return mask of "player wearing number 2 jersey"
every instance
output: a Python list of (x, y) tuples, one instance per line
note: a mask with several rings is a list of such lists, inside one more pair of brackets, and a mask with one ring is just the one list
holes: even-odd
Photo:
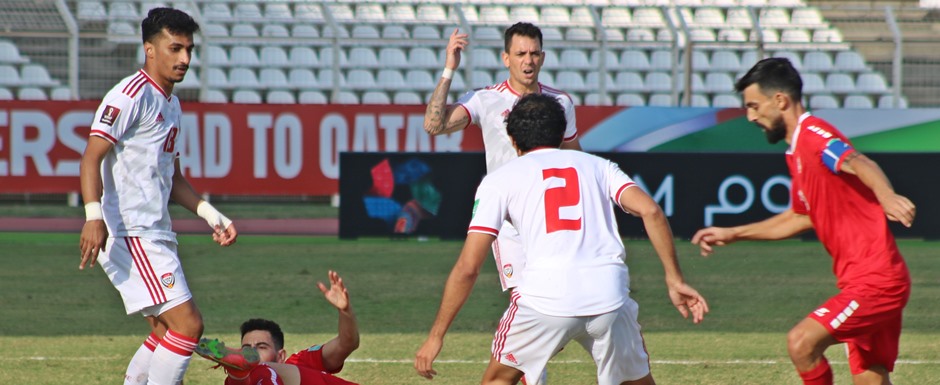
[[(428, 133), (435, 135), (455, 132), (475, 124), (481, 128), (483, 139), (488, 173), (494, 172), (504, 164), (518, 156), (506, 131), (505, 118), (522, 95), (536, 93), (552, 96), (563, 106), (567, 123), (561, 148), (580, 150), (577, 134), (574, 105), (569, 95), (540, 83), (538, 77), (544, 58), (542, 47), (542, 34), (538, 27), (529, 23), (520, 22), (508, 28), (504, 34), (503, 64), (509, 69), (509, 78), (495, 85), (468, 92), (454, 104), (445, 106), (445, 99), (450, 89), (452, 72), (459, 66), (461, 51), (469, 44), (466, 34), (458, 34), (456, 30), (450, 37), (446, 52), (445, 70), (428, 104), (425, 117), (425, 128)], [(500, 280), (503, 290), (515, 287), (526, 262), (525, 253), (516, 229), (505, 222), (492, 249), (500, 274)]]
[(469, 295), (488, 248), (498, 235), (503, 221), (509, 221), (518, 229), (527, 254), (527, 263), (494, 338), (491, 361), (483, 379), (484, 384), (514, 384), (524, 376), (529, 383), (535, 383), (549, 359), (571, 340), (576, 340), (591, 354), (598, 366), (598, 384), (653, 384), (648, 358), (636, 319), (638, 306), (629, 296), (629, 278), (623, 245), (618, 233), (613, 202), (627, 212), (642, 217), (651, 241), (664, 267), (668, 292), (673, 303), (684, 317), (692, 313), (694, 322), (699, 322), (708, 310), (704, 298), (685, 282), (677, 262), (671, 230), (664, 214), (657, 204), (612, 162), (580, 151), (559, 150), (565, 127), (564, 111), (555, 98), (547, 95), (531, 94), (523, 97), (508, 116), (507, 130), (520, 156), (484, 178), (477, 191), (473, 215), (464, 247), (447, 281), (440, 309), (428, 338), (417, 354), (415, 366), (420, 375), (430, 378), (435, 374), (431, 366), (442, 346), (444, 334)]
[(222, 247), (234, 243), (238, 233), (229, 220), (199, 197), (181, 173), (176, 144), (180, 133), (180, 103), (172, 93), (174, 83), (182, 81), (187, 71), (193, 47), (193, 34), (199, 27), (189, 15), (171, 8), (153, 8), (143, 21), (141, 27), (146, 60), (143, 68), (118, 83), (105, 97), (95, 115), (87, 145), (81, 161), (80, 175), (82, 195), (85, 203), (86, 219), (80, 238), (81, 258), (80, 269), (98, 262), (121, 295), (128, 314), (139, 313), (146, 317), (153, 331), (130, 361), (125, 376), (125, 384), (177, 385), (181, 381), (203, 328), (202, 316), (193, 302), (181, 267), (167, 206), (170, 199), (203, 217), (215, 231), (213, 237)]
[(786, 157), (792, 179), (791, 192), (791, 208), (766, 220), (730, 228), (709, 227), (698, 231), (691, 241), (700, 245), (703, 256), (711, 254), (714, 245), (724, 245), (740, 240), (782, 240), (813, 228), (831, 256), (840, 291), (794, 327), (788, 334), (788, 353), (805, 385), (833, 385), (831, 368), (823, 353), (831, 345), (845, 342), (854, 385), (890, 385), (889, 375), (897, 358), (903, 310), (908, 300), (911, 284), (908, 270), (888, 226), (889, 219), (910, 227), (917, 211), (911, 201), (895, 192), (886, 176), (877, 164), (853, 148), (849, 140), (831, 125), (807, 112), (802, 104), (802, 82), (798, 72), (786, 58), (768, 58), (757, 63), (735, 86), (742, 93), (749, 120), (761, 127), (772, 144), (784, 139), (789, 145)]

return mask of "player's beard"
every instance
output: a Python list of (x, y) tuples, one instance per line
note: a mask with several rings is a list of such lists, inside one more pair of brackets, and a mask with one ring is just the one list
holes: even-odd
[(767, 139), (770, 144), (775, 144), (782, 140), (786, 137), (786, 125), (782, 117), (780, 117), (772, 122), (770, 127), (764, 128), (764, 132)]

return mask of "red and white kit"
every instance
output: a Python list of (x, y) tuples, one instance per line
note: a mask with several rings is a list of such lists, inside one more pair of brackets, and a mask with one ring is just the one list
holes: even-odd
[(99, 254), (98, 261), (122, 296), (128, 315), (147, 307), (167, 302), (182, 302), (191, 297), (176, 252), (176, 240), (167, 206), (170, 196), (177, 154), (176, 145), (180, 129), (181, 108), (176, 96), (167, 94), (141, 69), (120, 82), (106, 94), (95, 115), (90, 135), (107, 139), (114, 146), (102, 162), (103, 195), (101, 199), (102, 210), (110, 237), (106, 249)]
[(618, 203), (623, 190), (637, 186), (617, 165), (607, 160), (578, 151), (551, 149), (536, 149), (485, 177), (477, 191), (473, 217), (468, 231), (498, 235), (504, 220), (523, 230), (521, 238), (526, 251), (527, 261), (509, 307), (501, 321), (493, 343), (493, 355), (500, 363), (517, 368), (526, 373), (528, 382), (536, 383), (537, 378), (528, 378), (540, 374), (547, 360), (573, 338), (582, 344), (597, 361), (600, 384), (615, 384), (641, 378), (649, 373), (648, 359), (636, 321), (637, 304), (629, 298), (629, 277), (624, 248), (618, 232), (612, 200)]
[(822, 323), (836, 339), (847, 343), (852, 374), (860, 373), (873, 364), (884, 365), (890, 372), (897, 357), (902, 315), (910, 293), (910, 281), (909, 272), (888, 226), (888, 219), (873, 192), (856, 176), (839, 172), (844, 159), (856, 151), (848, 139), (828, 122), (806, 113), (801, 117), (786, 156), (791, 176), (791, 199), (793, 212), (810, 216), (819, 239), (833, 259), (833, 267), (840, 293), (830, 299), (808, 316)]
[[(468, 125), (475, 124), (481, 127), (488, 173), (494, 172), (505, 163), (518, 157), (516, 152), (506, 131), (506, 118), (521, 95), (510, 87), (508, 79), (501, 83), (466, 93), (457, 102), (460, 107), (465, 109), (470, 119)], [(499, 236), (493, 246), (494, 257), (500, 272), (501, 283), (503, 290), (518, 286), (518, 273), (524, 269), (526, 261), (524, 248), (517, 232), (511, 224), (505, 223), (501, 227)], [(539, 83), (540, 93), (554, 97), (564, 107), (567, 124), (564, 141), (571, 141), (577, 138), (576, 118), (573, 102), (566, 93)]]

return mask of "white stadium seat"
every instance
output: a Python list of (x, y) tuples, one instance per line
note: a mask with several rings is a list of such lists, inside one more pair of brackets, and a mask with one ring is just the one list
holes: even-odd
[(548, 24), (567, 25), (571, 23), (571, 16), (567, 8), (558, 6), (546, 6), (541, 8), (541, 23)]
[(271, 104), (295, 104), (296, 101), (292, 92), (281, 90), (274, 90), (268, 92), (266, 96), (266, 103)]
[(289, 83), (293, 86), (299, 88), (314, 88), (319, 86), (316, 75), (311, 70), (302, 68), (294, 68), (289, 71)]
[(335, 104), (359, 104), (359, 98), (355, 93), (347, 91), (340, 91), (338, 97), (332, 102)]
[(385, 21), (385, 15), (381, 4), (371, 3), (367, 3), (365, 4), (357, 4), (355, 10), (355, 19), (361, 22), (370, 23)]
[(789, 26), (790, 22), (790, 18), (787, 10), (780, 8), (763, 8), (760, 12), (760, 25), (763, 27), (779, 28)]
[(379, 66), (379, 61), (374, 50), (367, 47), (354, 47), (349, 51), (348, 60), (348, 65), (355, 67), (360, 67), (371, 68)]
[(395, 90), (404, 89), (408, 87), (403, 75), (399, 70), (389, 69), (383, 69), (378, 72), (377, 79), (377, 87), (384, 89)]
[(620, 60), (620, 65), (625, 69), (642, 71), (646, 71), (650, 69), (650, 64), (648, 56), (644, 51), (634, 50), (626, 50), (621, 53)]
[[(881, 74), (874, 72), (870, 73), (866, 73), (860, 74), (856, 80), (856, 90), (860, 92), (880, 94), (890, 91), (884, 78)], [(25, 79), (25, 73), (24, 75), (24, 81)]]
[(728, 28), (719, 30), (716, 36), (716, 41), (739, 42), (744, 42), (748, 41), (748, 35), (742, 29), (734, 28)]
[(262, 99), (259, 93), (255, 91), (251, 90), (238, 90), (233, 93), (232, 101), (233, 103), (256, 104), (262, 103)]
[(627, 31), (626, 38), (627, 41), (656, 41), (656, 36), (652, 29), (644, 28), (631, 28)]
[(428, 71), (422, 70), (409, 70), (405, 75), (406, 82), (410, 87), (417, 90), (431, 91), (436, 85), (434, 78)]
[(602, 24), (606, 26), (618, 26), (627, 27), (631, 25), (632, 21), (630, 10), (628, 8), (620, 7), (606, 7), (602, 9), (601, 19)]
[(207, 90), (206, 94), (202, 101), (206, 103), (227, 103), (228, 99), (224, 92), (220, 90), (211, 89)]
[(643, 91), (645, 88), (643, 77), (637, 72), (619, 72), (617, 75), (614, 83), (617, 89), (628, 91)]
[(848, 95), (845, 99), (843, 104), (843, 108), (851, 108), (870, 109), (875, 107), (870, 97), (866, 95)]
[(349, 5), (345, 4), (327, 3), (326, 5), (332, 15), (334, 20), (342, 22), (356, 22), (356, 16), (353, 10)]
[(826, 89), (834, 93), (851, 93), (856, 91), (854, 81), (851, 75), (843, 73), (831, 73), (826, 78)]
[(296, 38), (320, 38), (320, 32), (315, 26), (306, 24), (297, 24), (292, 27), (291, 35)]
[(556, 76), (555, 82), (559, 88), (568, 91), (576, 92), (583, 91), (587, 89), (583, 78), (580, 73), (573, 71), (559, 71)]
[(50, 95), (50, 100), (61, 100), (63, 101), (68, 100), (72, 100), (72, 94), (70, 89), (66, 87), (56, 87), (51, 90)]
[(616, 101), (616, 105), (621, 106), (646, 106), (646, 101), (642, 95), (631, 93), (622, 93), (624, 94), (619, 94)]
[[(475, 40), (491, 40), (502, 41), (503, 37), (500, 31), (494, 27), (476, 27), (470, 37)], [(544, 30), (543, 32), (543, 40), (548, 40), (544, 38)]]
[(317, 91), (304, 91), (299, 93), (298, 98), (298, 103), (303, 104), (328, 104), (328, 99), (324, 93)]
[(17, 86), (22, 83), (20, 77), (19, 72), (14, 66), (8, 65), (0, 65), (0, 86)]
[(810, 109), (832, 109), (839, 108), (839, 102), (831, 95), (814, 95), (810, 97), (809, 104)]
[(802, 70), (813, 72), (825, 73), (833, 70), (833, 62), (831, 57), (828, 52), (820, 51), (812, 51), (806, 53), (803, 59), (802, 66)]
[(229, 87), (228, 78), (227, 74), (223, 70), (219, 68), (209, 67), (211, 68), (206, 68), (207, 74), (207, 82), (210, 87), (217, 88), (225, 88)]
[(473, 49), (470, 53), (470, 61), (475, 67), (483, 69), (492, 69), (501, 68), (502, 64), (493, 50), (485, 48), (480, 47)]
[(10, 89), (4, 87), (0, 87), (0, 100), (14, 100), (15, 98), (14, 94), (12, 93)]
[(475, 88), (480, 88), (489, 86), (495, 84), (492, 76), (486, 71), (474, 70), (471, 76), (470, 83), (470, 87)]
[(654, 71), (671, 71), (673, 64), (672, 52), (663, 50), (652, 51), (652, 53), (650, 56), (650, 69)]
[(811, 94), (825, 92), (826, 88), (825, 83), (821, 76), (816, 73), (802, 73), (801, 76), (803, 84), (803, 93), (807, 94)]
[(595, 93), (588, 93), (585, 97), (584, 101), (584, 105), (599, 106), (610, 105), (610, 100), (609, 96), (605, 94)]
[(295, 5), (294, 12), (294, 17), (302, 21), (317, 22), (324, 22), (325, 20), (320, 4), (310, 3), (299, 3)]
[(716, 94), (713, 98), (712, 103), (712, 107), (723, 108), (741, 108), (743, 105), (741, 100), (739, 96), (735, 94)]
[(649, 97), (648, 106), (659, 107), (666, 107), (673, 106), (672, 96), (668, 94), (654, 94)]
[(230, 64), (234, 66), (241, 66), (256, 67), (260, 65), (260, 61), (255, 51), (252, 47), (242, 46), (236, 46), (231, 48), (230, 57)]
[(594, 41), (594, 35), (591, 29), (585, 28), (569, 28), (565, 34), (565, 40), (572, 41)]
[(418, 21), (438, 23), (447, 21), (447, 14), (443, 5), (437, 4), (418, 4), (416, 11), (416, 18)]
[(544, 59), (543, 64), (543, 68), (556, 69), (560, 66), (558, 56), (555, 50), (550, 49), (543, 50)]
[(634, 8), (632, 15), (632, 21), (637, 25), (659, 28), (664, 28), (666, 25), (662, 12), (658, 8), (652, 7), (642, 7), (640, 8)]
[(518, 5), (512, 7), (509, 13), (509, 19), (515, 22), (527, 22), (536, 24), (540, 24), (540, 18), (538, 12), (534, 6), (524, 5)]
[(15, 64), (24, 63), (28, 62), (29, 60), (21, 56), (18, 49), (16, 45), (9, 41), (5, 40), (0, 40), (0, 63), (11, 63)]
[(834, 64), (835, 69), (839, 71), (854, 72), (862, 72), (868, 69), (864, 59), (857, 51), (841, 51), (836, 53)]
[(798, 53), (791, 51), (778, 51), (773, 54), (772, 57), (777, 57), (786, 58), (790, 61), (794, 68), (798, 70), (804, 70), (803, 65), (802, 59)]
[(644, 82), (647, 89), (651, 91), (657, 92), (672, 91), (672, 79), (670, 74), (661, 72), (651, 72), (646, 75)]
[(375, 88), (376, 84), (373, 74), (370, 71), (361, 69), (353, 69), (348, 72), (346, 78), (346, 86), (356, 89), (371, 89)]
[(289, 58), (291, 65), (297, 67), (313, 67), (319, 64), (318, 56), (314, 50), (308, 47), (297, 46), (291, 48)]
[(338, 61), (340, 66), (347, 66), (348, 62), (346, 52), (341, 48), (334, 49), (334, 47), (325, 47), (320, 50), (319, 55), (319, 61), (322, 66), (333, 66), (334, 53), (338, 53)]
[(19, 89), (17, 93), (17, 99), (22, 100), (30, 100), (35, 101), (48, 100), (46, 93), (42, 89), (35, 87), (24, 87)]
[[(246, 68), (235, 67), (237, 68), (232, 68), (229, 74), (229, 85), (236, 88), (256, 88), (260, 87), (256, 74), (253, 70)], [(233, 100), (235, 99), (233, 95)]]
[(120, 20), (131, 20), (136, 21), (141, 18), (135, 3), (113, 2), (109, 4), (109, 18), (113, 20), (115, 19)]
[(705, 78), (705, 91), (711, 93), (730, 92), (734, 92), (734, 81), (729, 73), (723, 72), (718, 73), (708, 73)]
[(818, 28), (826, 25), (820, 12), (819, 9), (812, 7), (802, 7), (798, 8), (793, 8), (791, 15), (791, 23), (795, 26), (799, 26), (811, 28)]
[(380, 39), (380, 32), (375, 26), (371, 25), (357, 25), (353, 27), (351, 34), (352, 38), (361, 39)]
[(287, 77), (281, 69), (275, 68), (264, 68), (260, 70), (259, 77), (259, 81), (262, 87), (267, 88), (288, 88), (292, 86), (288, 81)]
[(421, 97), (417, 93), (411, 92), (397, 92), (393, 98), (393, 104), (414, 105), (423, 104)]
[(77, 18), (84, 20), (102, 20), (107, 19), (108, 15), (104, 4), (98, 1), (79, 1), (77, 5)]
[(21, 79), (24, 85), (44, 86), (45, 87), (60, 85), (59, 81), (52, 79), (44, 66), (39, 64), (26, 64), (21, 69)]
[[(608, 70), (612, 69), (619, 68), (619, 61), (617, 55), (613, 51), (607, 50), (609, 51), (605, 51), (604, 57), (605, 61), (605, 66)], [(590, 64), (591, 68), (600, 68), (600, 60), (602, 51), (598, 50), (592, 50), (590, 57)]]
[(406, 53), (401, 48), (395, 47), (386, 47), (379, 50), (378, 61), (382, 67), (389, 68), (407, 68), (409, 65)]
[[(592, 71), (587, 74), (585, 81), (586, 88), (591, 89), (600, 89), (600, 78), (598, 72)], [(609, 87), (615, 84), (613, 78), (610, 73), (605, 73), (603, 79), (604, 84)]]
[(270, 20), (275, 20), (290, 21), (293, 17), (293, 15), (288, 4), (274, 3), (270, 4), (265, 4), (264, 9), (264, 18)]
[(714, 50), (712, 54), (710, 65), (710, 69), (713, 71), (726, 71), (734, 73), (744, 69), (737, 54), (733, 51), (721, 50)]
[(203, 5), (202, 12), (202, 17), (207, 20), (220, 21), (229, 21), (232, 17), (231, 9), (229, 7), (227, 3), (220, 3), (207, 3)]
[(199, 70), (188, 71), (182, 82), (178, 83), (174, 89), (197, 89), (201, 87), (201, 82), (199, 78)]
[(269, 37), (286, 38), (290, 36), (290, 32), (288, 30), (284, 25), (280, 24), (267, 24), (262, 27), (261, 36), (265, 37)]
[(437, 40), (441, 39), (441, 35), (437, 27), (428, 25), (418, 25), (420, 26), (415, 26), (412, 32), (412, 37), (415, 39), (426, 39)]
[(260, 65), (268, 67), (286, 67), (291, 65), (287, 52), (282, 47), (276, 46), (265, 46), (261, 48), (260, 55)]
[(388, 4), (386, 10), (386, 17), (388, 21), (397, 22), (414, 22), (416, 19), (416, 15), (413, 8), (410, 4)]
[(561, 52), (560, 59), (560, 67), (567, 69), (588, 69), (592, 67), (585, 52), (579, 49), (566, 49)]
[(818, 29), (813, 32), (813, 42), (822, 43), (843, 43), (843, 38), (841, 32), (837, 29)]
[(902, 96), (896, 103), (893, 95), (882, 95), (878, 101), (878, 108), (908, 108), (908, 104), (907, 99)]
[(410, 38), (410, 34), (407, 29), (400, 25), (387, 25), (382, 28), (382, 39), (391, 40), (406, 40)]
[(391, 100), (388, 95), (384, 92), (378, 91), (368, 91), (363, 94), (362, 99), (362, 104), (383, 104), (381, 105), (391, 104)]
[(501, 5), (482, 5), (479, 9), (479, 20), (484, 23), (488, 24), (505, 25), (510, 24), (510, 19), (509, 14), (505, 6)]
[(219, 66), (224, 67), (229, 65), (229, 57), (227, 52), (223, 47), (212, 45), (206, 47), (207, 52), (206, 63), (212, 66)]
[(258, 37), (259, 35), (258, 31), (253, 25), (249, 24), (236, 24), (232, 26), (230, 34), (233, 37)]
[(708, 98), (704, 95), (700, 94), (694, 94), (691, 96), (690, 105), (692, 107), (710, 107), (710, 102)]
[(811, 36), (808, 30), (802, 29), (787, 29), (783, 30), (780, 36), (780, 42), (785, 43), (808, 43), (812, 41)]
[(410, 66), (418, 68), (432, 68), (437, 69), (441, 66), (438, 61), (438, 55), (428, 47), (414, 47), (409, 53), (409, 61)]
[(260, 21), (264, 20), (262, 14), (260, 7), (257, 3), (249, 2), (244, 3), (240, 3), (236, 4), (234, 10), (233, 14), (234, 18), (243, 21)]

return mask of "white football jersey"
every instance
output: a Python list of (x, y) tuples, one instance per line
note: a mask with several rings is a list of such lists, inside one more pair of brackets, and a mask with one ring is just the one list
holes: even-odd
[(484, 178), (478, 189), (469, 231), (498, 235), (503, 220), (511, 222), (521, 235), (527, 258), (517, 290), (541, 313), (554, 316), (585, 316), (605, 313), (621, 307), (629, 292), (629, 277), (625, 259), (625, 250), (618, 231), (614, 209), (623, 191), (636, 185), (615, 163), (599, 157), (578, 151), (553, 149), (538, 149), (510, 162)]
[[(481, 89), (470, 91), (460, 98), (457, 103), (466, 110), (470, 118), (470, 124), (476, 124), (481, 127), (488, 173), (493, 172), (507, 162), (518, 157), (507, 133), (505, 120), (521, 95), (510, 87), (508, 79), (501, 83)], [(540, 90), (542, 94), (554, 96), (564, 108), (567, 122), (564, 141), (570, 141), (577, 138), (575, 111), (572, 100), (566, 93), (539, 83)]]
[(106, 94), (95, 115), (90, 134), (106, 139), (114, 145), (102, 162), (103, 195), (101, 201), (105, 221), (111, 237), (141, 237), (155, 239), (175, 240), (167, 205), (169, 200), (177, 155), (176, 146), (180, 126), (181, 110), (177, 96), (167, 94), (141, 69), (120, 82)]

